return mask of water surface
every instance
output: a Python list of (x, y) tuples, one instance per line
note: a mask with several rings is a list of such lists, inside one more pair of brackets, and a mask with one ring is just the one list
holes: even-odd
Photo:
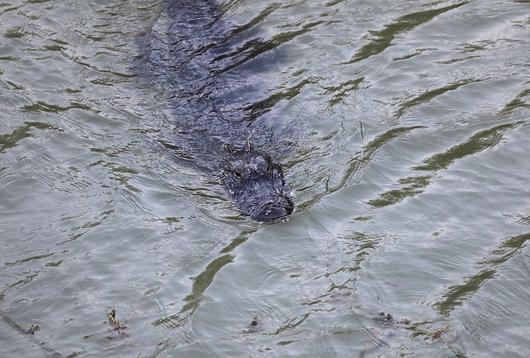
[[(530, 267), (530, 164), (530, 3), (526, 1), (301, 1), (222, 1), (225, 24), (240, 30), (234, 41), (234, 72), (249, 64), (260, 69), (261, 97), (270, 100), (254, 118), (289, 129), (279, 143), (289, 147), (282, 159), (298, 207), (288, 223), (262, 226), (241, 216), (212, 177), (185, 164), (158, 141), (176, 129), (166, 109), (169, 94), (163, 83), (145, 81), (132, 64), (141, 52), (141, 39), (165, 14), (162, 0), (58, 1), (16, 0), (0, 3), (0, 352), (2, 357), (227, 357), (332, 357), (336, 356), (529, 357)], [(121, 325), (110, 324), (106, 315), (114, 308)]]

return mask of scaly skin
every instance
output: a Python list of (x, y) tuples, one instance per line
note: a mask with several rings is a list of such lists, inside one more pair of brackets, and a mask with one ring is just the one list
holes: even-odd
[[(275, 163), (267, 151), (274, 146), (271, 141), (273, 131), (265, 121), (256, 121), (257, 117), (248, 111), (258, 101), (259, 85), (252, 75), (253, 70), (260, 70), (252, 60), (242, 61), (233, 40), (241, 33), (235, 28), (230, 28), (223, 19), (219, 8), (215, 0), (169, 0), (166, 9), (155, 23), (147, 37), (146, 54), (140, 59), (143, 72), (156, 84), (161, 85), (166, 93), (170, 93), (170, 116), (177, 128), (177, 133), (172, 134), (170, 147), (175, 148), (192, 165), (217, 176), (230, 197), (243, 214), (255, 220), (268, 222), (291, 214), (294, 207), (280, 165)], [(249, 137), (259, 150), (254, 150), (249, 144)]]

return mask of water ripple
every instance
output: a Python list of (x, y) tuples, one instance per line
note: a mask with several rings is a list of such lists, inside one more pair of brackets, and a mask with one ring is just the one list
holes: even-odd
[[(478, 132), (470, 137), (463, 143), (454, 146), (442, 153), (436, 154), (424, 160), (423, 164), (413, 167), (412, 170), (423, 171), (429, 171), (433, 173), (445, 169), (455, 161), (491, 148), (499, 144), (503, 138), (505, 132), (518, 126), (521, 122), (503, 124), (489, 129)], [(423, 175), (419, 176), (409, 177), (398, 180), (399, 184), (404, 185), (402, 188), (388, 191), (381, 194), (378, 199), (369, 200), (368, 204), (377, 207), (383, 207), (396, 204), (400, 202), (406, 198), (421, 194), (424, 190), (432, 181), (434, 175)]]
[(501, 243), (497, 248), (491, 251), (489, 255), (478, 263), (476, 267), (481, 270), (473, 275), (465, 279), (464, 283), (455, 286), (449, 287), (448, 291), (443, 295), (443, 300), (435, 304), (442, 314), (448, 314), (458, 306), (478, 292), (483, 285), (488, 281), (494, 279), (497, 275), (499, 267), (516, 255), (521, 253), (522, 249), (530, 238), (530, 234), (524, 234), (508, 238)]
[(359, 49), (352, 59), (343, 64), (349, 64), (361, 61), (378, 54), (382, 52), (391, 45), (392, 41), (399, 35), (412, 30), (417, 27), (430, 21), (437, 16), (458, 8), (469, 3), (468, 1), (463, 1), (449, 6), (427, 10), (420, 11), (404, 15), (391, 23), (385, 26), (383, 30), (370, 32), (373, 39), (370, 42)]

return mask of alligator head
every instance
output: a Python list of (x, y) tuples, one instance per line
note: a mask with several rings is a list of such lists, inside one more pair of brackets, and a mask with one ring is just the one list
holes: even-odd
[(254, 151), (249, 144), (244, 149), (240, 150), (229, 149), (225, 147), (219, 173), (219, 177), (222, 184), (243, 214), (257, 221), (269, 222), (288, 215), (293, 212), (294, 205), (289, 192), (285, 184), (283, 173), (280, 166), (272, 162), (270, 156)]

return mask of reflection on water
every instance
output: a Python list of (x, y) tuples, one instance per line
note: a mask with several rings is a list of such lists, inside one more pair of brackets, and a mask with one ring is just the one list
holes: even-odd
[[(422, 164), (412, 169), (419, 171), (427, 171), (436, 172), (440, 170), (445, 169), (453, 162), (466, 156), (474, 154), (492, 147), (496, 145), (501, 141), (503, 132), (514, 127), (519, 123), (513, 123), (500, 125), (490, 129), (481, 131), (468, 138), (465, 142), (452, 147), (443, 153), (436, 154), (424, 160)], [(369, 204), (376, 206), (385, 206), (395, 204), (407, 197), (422, 193), (424, 188), (430, 184), (431, 176), (424, 176), (410, 177), (398, 180), (400, 184), (412, 184), (398, 190), (393, 190), (380, 194), (381, 198), (369, 201)]]
[[(281, 158), (298, 207), (287, 223), (263, 226), (240, 216), (213, 178), (188, 164), (176, 135), (185, 136), (166, 107), (179, 95), (162, 80), (153, 84), (135, 71), (146, 33), (168, 21), (163, 0), (89, 2), (15, 0), (0, 5), (0, 357), (172, 356), (437, 356), (529, 357), (527, 333), (530, 291), (528, 249), (530, 217), (528, 152), (530, 129), (529, 3), (525, 1), (285, 1), (221, 1), (222, 19), (211, 26), (227, 25), (212, 75), (247, 79), (234, 88), (201, 89), (206, 93), (231, 95), (219, 101), (222, 116), (235, 121), (241, 108), (256, 130), (271, 136), (269, 149)], [(209, 49), (200, 47), (192, 56), (202, 56)], [(177, 68), (163, 75), (179, 76)], [(246, 84), (260, 84), (250, 92)], [(115, 322), (107, 319), (114, 308)]]
[(376, 55), (380, 53), (389, 47), (397, 36), (403, 33), (410, 31), (419, 26), (430, 21), (435, 17), (446, 12), (454, 9), (466, 4), (468, 2), (466, 1), (443, 7), (437, 7), (426, 10), (408, 13), (405, 15), (401, 16), (389, 24), (384, 26), (383, 30), (379, 31), (370, 31), (371, 41), (359, 49), (351, 60), (346, 63), (356, 62), (367, 59), (368, 57)]

